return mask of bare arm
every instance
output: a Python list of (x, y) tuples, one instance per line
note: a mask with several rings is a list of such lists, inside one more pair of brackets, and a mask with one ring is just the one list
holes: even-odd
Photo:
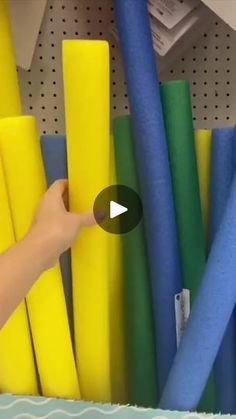
[(56, 181), (45, 194), (38, 208), (33, 225), (25, 238), (17, 243), (0, 256), (0, 328), (2, 327), (20, 302), (22, 301), (34, 283), (44, 270), (48, 269), (55, 265), (62, 253), (71, 247), (79, 232), (82, 227), (93, 225), (95, 221), (92, 213), (80, 214), (75, 214), (68, 212), (66, 208), (67, 198), (67, 188), (68, 186), (66, 181)]

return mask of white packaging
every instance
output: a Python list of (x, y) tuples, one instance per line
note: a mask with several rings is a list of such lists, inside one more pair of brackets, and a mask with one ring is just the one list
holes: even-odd
[(154, 47), (157, 53), (162, 57), (163, 57), (170, 53), (173, 49), (178, 49), (178, 54), (182, 53), (184, 49), (191, 45), (195, 42), (197, 38), (201, 36), (203, 32), (203, 27), (210, 25), (212, 19), (212, 15), (204, 5), (201, 4), (196, 8), (176, 25), (173, 29), (169, 30), (156, 19), (151, 15), (151, 27), (153, 35)]
[(200, 4), (200, 0), (148, 0), (148, 6), (150, 14), (157, 19), (166, 27), (170, 29), (174, 28), (179, 23)]

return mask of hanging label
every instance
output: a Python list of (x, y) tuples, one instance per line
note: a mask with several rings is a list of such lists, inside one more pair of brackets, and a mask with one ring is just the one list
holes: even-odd
[(200, 0), (148, 0), (148, 6), (150, 14), (160, 21), (166, 28), (171, 29), (173, 28), (192, 11), (194, 8), (200, 4)]
[(200, 6), (196, 8), (186, 17), (174, 28), (170, 30), (168, 29), (156, 19), (152, 16), (150, 16), (151, 29), (152, 31), (154, 47), (156, 51), (161, 56), (165, 56), (178, 42), (182, 40), (187, 33), (192, 33), (196, 30), (199, 35), (199, 24), (203, 25), (206, 20), (209, 21), (209, 14), (205, 6), (201, 4)]

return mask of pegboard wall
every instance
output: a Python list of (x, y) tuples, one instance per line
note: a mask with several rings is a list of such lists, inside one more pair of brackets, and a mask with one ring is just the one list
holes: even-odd
[[(110, 33), (110, 27), (114, 22), (114, 11), (112, 5), (112, 0), (48, 0), (47, 8), (39, 36), (32, 65), (29, 71), (19, 70), (20, 81), (25, 113), (36, 115), (41, 133), (65, 133), (63, 93), (61, 44), (63, 39), (105, 39), (110, 42), (111, 50), (111, 108), (113, 116), (124, 114), (129, 111), (126, 86), (121, 59), (119, 45)], [(236, 33), (216, 18), (208, 32), (167, 70), (161, 76), (162, 80), (185, 78), (192, 83), (193, 107), (195, 126), (200, 128), (234, 125), (236, 121)]]

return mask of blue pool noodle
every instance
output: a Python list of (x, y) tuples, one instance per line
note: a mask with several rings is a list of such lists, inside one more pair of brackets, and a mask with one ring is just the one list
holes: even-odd
[(155, 56), (153, 48), (146, 0), (135, 1), (131, 0), (114, 0), (115, 10), (118, 29), (123, 55), (130, 105), (135, 137), (135, 148), (143, 202), (144, 217), (147, 239), (152, 285), (158, 372), (158, 381), (161, 393), (164, 386), (176, 352), (175, 295), (181, 292), (181, 275), (171, 180), (165, 131)]
[[(49, 186), (55, 181), (59, 179), (68, 179), (67, 165), (67, 161), (66, 140), (65, 136), (61, 135), (42, 135), (41, 138), (41, 146), (45, 169), (48, 186)], [(72, 285), (71, 262), (71, 256), (69, 251), (61, 255), (60, 262), (67, 307), (68, 315), (70, 326), (72, 337), (73, 335), (73, 316), (72, 293)]]
[(233, 178), (235, 162), (234, 159), (234, 146), (236, 129), (231, 127), (229, 128), (221, 128), (213, 130), (212, 155), (211, 177), (210, 216), (210, 242), (212, 244), (222, 219)]
[(200, 289), (194, 304), (184, 333), (161, 399), (160, 407), (164, 409), (187, 411), (196, 409), (205, 386), (216, 357), (229, 321), (234, 309), (236, 298), (236, 282), (235, 277), (236, 265), (236, 177), (234, 174), (234, 177), (222, 222), (212, 246)]
[[(222, 220), (227, 200), (229, 195), (235, 169), (235, 155), (234, 150), (235, 146), (236, 134), (235, 128), (213, 129), (212, 159), (211, 180), (210, 235), (210, 240), (212, 244)], [(236, 414), (236, 332), (235, 309), (228, 324), (224, 337), (217, 356), (215, 364), (215, 378), (217, 411), (227, 414), (227, 413)]]

